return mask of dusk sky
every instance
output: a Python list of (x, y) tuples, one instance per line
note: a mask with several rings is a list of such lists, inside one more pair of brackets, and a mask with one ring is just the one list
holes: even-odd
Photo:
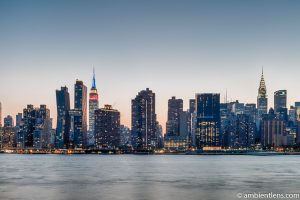
[(159, 122), (165, 128), (168, 99), (174, 96), (184, 99), (184, 109), (188, 108), (188, 100), (195, 97), (195, 93), (209, 92), (220, 93), (222, 102), (227, 88), (228, 99), (248, 103), (255, 103), (263, 65), (269, 100), (269, 106), (273, 108), (273, 92), (280, 89), (288, 89), (288, 106), (300, 99), (299, 79), (300, 71), (300, 1), (252, 0), (227, 1), (157, 0), (123, 0), (107, 1), (45, 0), (28, 1), (0, 0), (0, 99), (3, 109), (2, 117), (9, 114), (14, 116), (29, 104), (36, 106), (44, 103), (49, 107), (56, 126), (56, 105), (55, 90), (65, 85), (69, 88), (73, 108), (74, 86), (76, 79), (83, 80), (90, 90), (93, 66), (95, 67), (97, 86), (100, 96), (100, 105), (111, 104), (121, 112), (121, 122), (130, 127), (131, 115), (131, 101), (139, 91), (148, 87), (156, 93), (156, 110)]

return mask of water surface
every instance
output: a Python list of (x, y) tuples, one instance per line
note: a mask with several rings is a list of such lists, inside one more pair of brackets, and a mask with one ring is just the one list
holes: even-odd
[(200, 200), (214, 200), (218, 199), (229, 200), (236, 199), (236, 193), (257, 192), (292, 193), (299, 192), (300, 182), (300, 156), (229, 156), (173, 155), (55, 155), (28, 155), (0, 154), (0, 199), (17, 200), (121, 200)]

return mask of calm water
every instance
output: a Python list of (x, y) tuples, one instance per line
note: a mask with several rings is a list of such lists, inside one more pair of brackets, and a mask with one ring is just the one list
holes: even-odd
[(76, 155), (69, 156), (65, 155), (18, 155), (0, 154), (0, 199), (49, 200), (111, 200), (154, 200), (158, 199), (165, 200), (203, 200), (208, 199), (215, 200), (219, 199), (226, 200), (237, 199), (236, 194), (242, 192), (273, 192), (292, 193), (299, 192), (300, 182), (300, 156), (212, 156), (158, 155)]

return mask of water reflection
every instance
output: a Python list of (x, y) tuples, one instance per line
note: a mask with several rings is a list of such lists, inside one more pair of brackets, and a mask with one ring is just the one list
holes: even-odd
[(240, 192), (267, 192), (296, 193), (300, 184), (300, 157), (296, 156), (207, 156), (160, 155), (155, 156), (127, 155), (74, 155), (70, 156), (62, 155), (17, 155), (1, 154), (0, 159), (0, 199), (8, 199), (25, 200), (38, 199), (53, 200), (110, 199), (150, 200), (157, 199), (169, 200), (196, 199), (226, 199), (231, 200), (236, 198), (236, 194)]

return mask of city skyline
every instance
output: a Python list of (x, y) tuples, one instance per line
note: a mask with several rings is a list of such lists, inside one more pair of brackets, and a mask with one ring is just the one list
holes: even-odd
[[(76, 1), (76, 3), (53, 1), (38, 2), (34, 1), (21, 2), (9, 1), (0, 1), (0, 24), (3, 29), (0, 34), (1, 47), (0, 66), (1, 71), (0, 98), (2, 105), (2, 117), (9, 115), (14, 116), (30, 103), (37, 107), (44, 103), (51, 111), (54, 127), (56, 126), (56, 107), (55, 90), (65, 85), (69, 88), (70, 96), (74, 96), (73, 86), (76, 79), (82, 80), (87, 87), (91, 88), (92, 79), (91, 75), (93, 66), (95, 67), (97, 84), (101, 108), (106, 104), (110, 104), (121, 112), (121, 122), (130, 128), (131, 114), (131, 101), (139, 91), (149, 87), (156, 95), (157, 119), (164, 128), (167, 120), (168, 99), (173, 96), (183, 99), (183, 109), (187, 110), (189, 99), (194, 98), (196, 93), (208, 92), (221, 93), (221, 103), (227, 91), (229, 101), (239, 100), (244, 103), (256, 103), (257, 91), (260, 79), (261, 67), (264, 66), (264, 73), (267, 89), (269, 108), (273, 106), (273, 93), (278, 90), (288, 90), (287, 107), (300, 99), (300, 94), (296, 86), (299, 72), (299, 41), (297, 37), (300, 32), (298, 2), (285, 3), (280, 1), (255, 1), (248, 2), (230, 1), (190, 1), (186, 3), (179, 1), (155, 1), (151, 2), (133, 1), (114, 3), (103, 1), (90, 1), (89, 5)], [(71, 108), (75, 104), (71, 98)]]

